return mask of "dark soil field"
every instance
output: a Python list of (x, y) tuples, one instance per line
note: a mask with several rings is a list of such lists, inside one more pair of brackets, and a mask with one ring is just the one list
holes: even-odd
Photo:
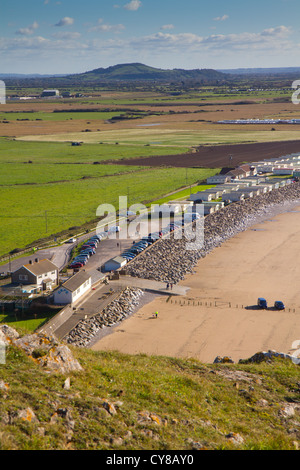
[[(192, 153), (188, 153), (176, 155), (145, 157), (134, 159), (130, 159), (126, 160), (126, 165), (142, 165), (156, 167), (162, 166), (177, 167), (193, 167), (216, 168), (230, 166), (235, 167), (243, 163), (249, 163), (266, 159), (275, 158), (294, 153), (300, 153), (300, 139), (294, 141), (274, 142), (228, 145), (208, 146), (199, 147)], [(115, 164), (124, 164), (124, 161), (113, 160)]]

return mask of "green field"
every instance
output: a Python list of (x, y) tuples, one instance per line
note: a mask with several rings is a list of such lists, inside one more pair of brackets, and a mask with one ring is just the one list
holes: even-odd
[(63, 121), (80, 119), (81, 120), (99, 120), (103, 121), (111, 119), (116, 116), (120, 116), (120, 112), (77, 112), (73, 111), (67, 112), (38, 112), (0, 112), (0, 120), (16, 121), (17, 120), (28, 120), (33, 121), (37, 120), (50, 121)]
[(135, 172), (148, 167), (145, 167), (118, 165), (111, 165), (75, 164), (63, 164), (57, 163), (53, 164), (43, 163), (32, 164), (24, 163), (1, 163), (0, 187), (5, 186), (28, 184), (41, 184), (93, 178), (99, 178), (112, 175)]
[(86, 143), (94, 144), (101, 141), (105, 144), (119, 144), (135, 146), (146, 146), (153, 147), (157, 154), (159, 146), (159, 154), (164, 147), (168, 147), (168, 153), (170, 147), (186, 149), (192, 146), (202, 145), (235, 144), (239, 143), (262, 142), (297, 140), (299, 131), (296, 127), (290, 127), (285, 130), (280, 130), (274, 131), (262, 129), (254, 129), (253, 126), (244, 126), (243, 129), (225, 126), (221, 129), (219, 124), (215, 129), (208, 130), (206, 129), (189, 129), (179, 123), (175, 126), (168, 128), (160, 128), (158, 117), (157, 126), (145, 125), (132, 129), (124, 129), (105, 131), (100, 132), (55, 134), (56, 135), (45, 135), (25, 136), (18, 139), (23, 141), (52, 142), (83, 141)]
[[(39, 239), (50, 236), (54, 239), (54, 234), (72, 227), (78, 227), (96, 218), (97, 207), (104, 203), (112, 204), (118, 209), (119, 196), (128, 196), (128, 204), (151, 202), (181, 188), (201, 181), (218, 172), (218, 169), (198, 169), (172, 168), (152, 168), (125, 165), (127, 157), (152, 155), (155, 151), (149, 147), (137, 147), (87, 144), (80, 147), (73, 147), (65, 143), (49, 143), (25, 142), (0, 139), (0, 196), (1, 200), (0, 217), (0, 256), (16, 248), (22, 248)], [(114, 160), (124, 158), (123, 165), (107, 164), (92, 164), (96, 161)], [(174, 148), (165, 148), (165, 153), (174, 153)]]
[(148, 156), (159, 155), (179, 154), (187, 152), (189, 147), (180, 147), (172, 146), (172, 148), (159, 148), (159, 152), (155, 146), (145, 146), (140, 144), (139, 146), (100, 144), (100, 138), (92, 144), (73, 147), (70, 142), (74, 141), (82, 141), (86, 137), (85, 133), (76, 134), (77, 139), (67, 138), (67, 142), (45, 142), (32, 138), (24, 140), (16, 140), (0, 138), (0, 163), (9, 163), (13, 162), (18, 163), (31, 161), (35, 163), (89, 163), (98, 162), (106, 160), (118, 160)]

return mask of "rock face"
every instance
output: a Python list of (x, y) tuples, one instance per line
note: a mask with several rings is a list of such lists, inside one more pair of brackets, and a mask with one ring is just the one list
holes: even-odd
[(44, 368), (47, 372), (54, 372), (63, 373), (82, 370), (82, 368), (78, 361), (74, 358), (70, 349), (65, 345), (59, 343), (52, 337), (41, 334), (29, 334), (21, 337), (16, 330), (6, 325), (0, 325), (0, 338), (4, 343), (6, 345), (13, 345), (21, 349), (33, 360)]
[(169, 239), (161, 239), (147, 250), (129, 263), (126, 269), (128, 274), (136, 277), (174, 283), (184, 279), (185, 275), (192, 272), (194, 267), (200, 259), (204, 257), (217, 247), (236, 234), (247, 229), (253, 224), (272, 216), (277, 213), (287, 210), (300, 201), (300, 183), (293, 183), (288, 186), (274, 190), (266, 194), (249, 198), (244, 201), (233, 203), (218, 211), (205, 217), (204, 224), (204, 244), (200, 243), (197, 249), (187, 249), (187, 241), (184, 236), (180, 239), (175, 239), (173, 233)]
[(78, 324), (69, 334), (64, 340), (68, 343), (77, 346), (85, 347), (88, 346), (92, 339), (97, 335), (100, 330), (107, 327), (111, 327), (125, 319), (129, 315), (130, 315), (138, 304), (143, 293), (142, 289), (126, 288), (117, 299), (110, 303), (102, 312), (87, 319), (80, 321)]

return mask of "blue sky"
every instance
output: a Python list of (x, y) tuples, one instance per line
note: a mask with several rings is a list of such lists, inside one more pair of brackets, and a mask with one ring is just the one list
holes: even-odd
[(0, 73), (24, 73), (57, 74), (78, 73), (100, 67), (106, 67), (120, 63), (137, 62), (160, 68), (213, 68), (217, 69), (247, 67), (299, 67), (300, 22), (300, 0), (253, 0), (249, 2), (236, 0), (80, 0), (1, 0), (0, 13)]

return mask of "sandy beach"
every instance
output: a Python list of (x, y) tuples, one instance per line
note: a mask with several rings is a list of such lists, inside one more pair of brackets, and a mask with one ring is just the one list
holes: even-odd
[[(294, 341), (300, 340), (300, 291), (299, 287), (300, 271), (300, 206), (291, 211), (274, 216), (233, 237), (198, 262), (193, 274), (187, 276), (180, 284), (191, 288), (185, 297), (174, 297), (168, 301), (166, 296), (160, 297), (140, 308), (137, 312), (92, 346), (92, 350), (117, 350), (124, 353), (135, 354), (140, 353), (178, 357), (194, 357), (205, 363), (212, 363), (217, 356), (229, 356), (236, 362), (240, 359), (248, 358), (257, 352), (272, 349), (279, 352), (290, 353)], [(266, 311), (257, 310), (256, 303), (259, 296), (265, 297), (270, 308)], [(282, 300), (286, 306), (285, 312), (273, 310), (274, 300)], [(154, 311), (158, 311), (158, 318), (153, 317)]]

